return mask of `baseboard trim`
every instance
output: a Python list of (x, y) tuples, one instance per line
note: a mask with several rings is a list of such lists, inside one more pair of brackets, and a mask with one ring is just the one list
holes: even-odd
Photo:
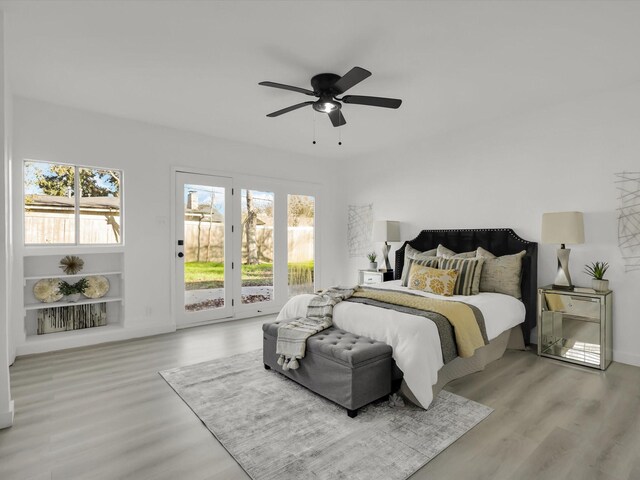
[(177, 330), (220, 323), (231, 322), (251, 318), (269, 316), (278, 314), (281, 308), (280, 306), (276, 308), (267, 309), (258, 312), (252, 311), (244, 311), (236, 312), (234, 316), (228, 317), (185, 324), (177, 324)]
[(9, 411), (0, 413), (0, 429), (8, 428), (13, 425), (14, 417), (14, 401), (12, 400), (9, 404)]
[(622, 352), (614, 350), (613, 355), (613, 359), (615, 362), (622, 363), (634, 366), (640, 366), (640, 355), (636, 353)]
[(112, 328), (108, 327), (97, 327), (95, 332), (90, 329), (79, 331), (77, 335), (63, 336), (55, 336), (59, 334), (52, 334), (40, 336), (33, 339), (28, 339), (22, 344), (17, 346), (16, 351), (17, 357), (67, 349), (76, 348), (106, 343), (150, 336), (167, 333), (176, 332), (176, 327), (175, 323), (164, 323), (160, 324), (148, 322), (144, 322), (134, 326), (129, 327), (115, 326)]

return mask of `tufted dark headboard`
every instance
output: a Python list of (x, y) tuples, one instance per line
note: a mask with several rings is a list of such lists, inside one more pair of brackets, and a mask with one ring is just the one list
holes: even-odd
[(422, 230), (416, 238), (405, 242), (401, 248), (396, 251), (394, 277), (400, 280), (404, 263), (404, 251), (407, 244), (420, 251), (425, 251), (435, 248), (440, 244), (456, 252), (464, 252), (474, 250), (480, 246), (497, 256), (514, 254), (526, 249), (526, 254), (523, 258), (521, 288), (523, 302), (526, 308), (526, 314), (525, 321), (522, 326), (525, 344), (529, 344), (531, 330), (536, 326), (537, 256), (537, 243), (524, 240), (517, 235), (512, 229), (504, 228), (495, 228), (491, 229)]

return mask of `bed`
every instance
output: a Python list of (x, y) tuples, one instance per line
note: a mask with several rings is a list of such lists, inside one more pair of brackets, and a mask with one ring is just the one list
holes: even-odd
[[(506, 348), (522, 348), (529, 342), (531, 329), (535, 326), (537, 271), (537, 244), (520, 238), (513, 230), (504, 228), (491, 229), (439, 230), (424, 230), (415, 238), (404, 243), (396, 253), (394, 276), (395, 280), (376, 286), (382, 290), (408, 290), (400, 284), (407, 245), (420, 251), (431, 250), (441, 244), (456, 252), (466, 252), (481, 247), (499, 256), (516, 254), (523, 251), (520, 289), (522, 300), (498, 293), (482, 293), (478, 295), (449, 297), (475, 306), (481, 311), (485, 319), (489, 343), (475, 351), (472, 357), (465, 358), (457, 357), (445, 364), (439, 336), (435, 324), (415, 315), (350, 301), (341, 302), (334, 307), (333, 322), (336, 327), (389, 344), (393, 347), (393, 357), (404, 375), (402, 391), (406, 398), (427, 409), (436, 394), (446, 383), (484, 368), (488, 363), (502, 357)], [(306, 308), (313, 295), (300, 295), (290, 299), (280, 312), (278, 319), (293, 318), (306, 315)], [(433, 294), (419, 292), (425, 297)]]

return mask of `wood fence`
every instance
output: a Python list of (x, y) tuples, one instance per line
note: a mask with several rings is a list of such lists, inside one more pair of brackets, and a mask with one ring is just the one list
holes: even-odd
[[(25, 212), (25, 244), (50, 244), (75, 243), (74, 237), (75, 233), (75, 214), (53, 213)], [(119, 226), (120, 222), (120, 216), (110, 216), (111, 220), (105, 215), (80, 215), (79, 244), (114, 244), (119, 243), (112, 224), (114, 220)]]
[[(209, 262), (222, 262), (224, 257), (224, 251), (223, 226), (218, 223), (201, 223), (199, 235), (198, 234), (198, 221), (185, 222), (185, 234), (184, 243), (185, 261), (190, 262), (198, 261)], [(302, 226), (300, 227), (288, 227), (288, 262), (306, 262), (314, 259), (314, 226)], [(260, 226), (256, 226), (256, 237), (259, 262), (268, 263), (273, 262), (273, 226)], [(246, 251), (243, 231), (243, 247), (242, 251), (243, 261), (246, 261)], [(200, 242), (198, 246), (198, 236), (200, 237)]]
[[(51, 213), (46, 214), (25, 212), (25, 244), (49, 244), (74, 243), (75, 225), (75, 218), (73, 214)], [(223, 225), (219, 223), (200, 223), (196, 221), (186, 221), (185, 226), (185, 260), (189, 262), (198, 261), (222, 262), (224, 257)], [(105, 216), (93, 215), (80, 215), (80, 244), (113, 244), (118, 243), (113, 226)], [(288, 262), (306, 262), (314, 259), (314, 226), (299, 226), (297, 227), (288, 227)], [(260, 225), (255, 228), (259, 261), (269, 263), (273, 261), (273, 226)], [(246, 250), (243, 243), (243, 261), (246, 261)], [(111, 217), (120, 225), (120, 217)], [(198, 246), (198, 236), (200, 241)]]

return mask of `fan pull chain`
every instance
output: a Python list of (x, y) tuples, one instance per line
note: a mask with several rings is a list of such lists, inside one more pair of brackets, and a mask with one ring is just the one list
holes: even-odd
[(339, 138), (338, 145), (341, 146), (342, 144), (342, 140), (341, 142), (342, 138), (341, 134), (342, 132), (342, 126), (343, 125), (339, 126), (338, 130), (339, 134)]
[(312, 142), (315, 146), (316, 142), (316, 114), (315, 110), (312, 109), (313, 121), (313, 142)]

